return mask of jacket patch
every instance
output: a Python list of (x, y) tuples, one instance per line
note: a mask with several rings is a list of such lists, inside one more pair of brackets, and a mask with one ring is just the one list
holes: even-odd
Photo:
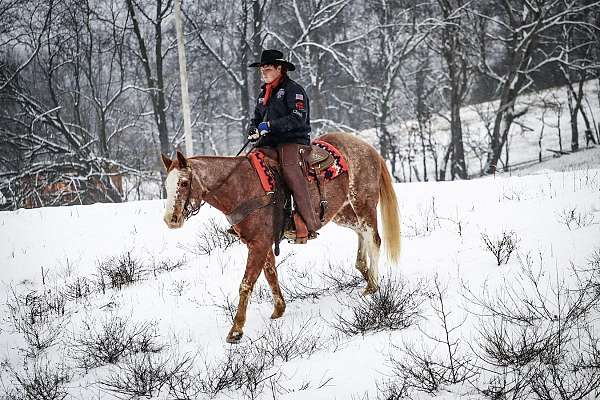
[(299, 110), (304, 110), (304, 102), (302, 101), (296, 101), (296, 109)]
[(261, 97), (259, 98), (258, 98), (257, 102), (259, 103), (257, 104), (262, 104), (264, 103), (264, 99), (265, 98)]
[(283, 97), (285, 93), (285, 91), (282, 87), (277, 93), (276, 97), (279, 99)]
[(303, 101), (303, 95), (301, 94), (296, 94), (295, 98), (296, 100), (300, 100)]

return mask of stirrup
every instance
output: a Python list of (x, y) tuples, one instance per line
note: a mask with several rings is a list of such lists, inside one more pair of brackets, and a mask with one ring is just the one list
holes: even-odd
[(283, 235), (286, 240), (290, 243), (295, 244), (303, 244), (307, 243), (307, 240), (317, 239), (319, 233), (310, 231), (307, 237), (297, 237), (296, 232), (295, 230), (286, 230)]
[(225, 231), (229, 234), (233, 236), (239, 237), (238, 233), (237, 233), (233, 227), (234, 226), (231, 226)]

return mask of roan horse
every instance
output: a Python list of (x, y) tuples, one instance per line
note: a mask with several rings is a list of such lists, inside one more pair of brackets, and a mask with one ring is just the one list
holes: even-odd
[[(378, 264), (381, 242), (377, 226), (377, 203), (381, 202), (381, 210), (385, 247), (390, 263), (398, 263), (400, 251), (400, 224), (398, 206), (390, 175), (383, 159), (372, 146), (360, 139), (346, 133), (328, 133), (318, 139), (330, 143), (340, 151), (348, 163), (348, 172), (326, 183), (328, 207), (324, 217), (324, 223), (331, 221), (354, 230), (358, 236), (358, 251), (355, 265), (367, 282), (364, 294), (370, 294), (378, 290)], [(254, 169), (246, 157), (198, 156), (187, 158), (177, 151), (177, 158), (172, 160), (163, 155), (162, 159), (168, 174), (166, 180), (167, 199), (164, 220), (169, 228), (179, 228), (190, 215), (190, 210), (198, 210), (203, 200), (227, 215), (248, 199), (264, 196), (264, 192)], [(256, 280), (263, 270), (271, 289), (274, 301), (273, 319), (281, 317), (286, 307), (278, 281), (273, 246), (273, 206), (266, 206), (253, 212), (233, 227), (248, 248), (246, 270), (239, 289), (239, 303), (232, 327), (226, 340), (231, 343), (236, 343), (242, 338), (247, 306)], [(315, 210), (319, 208), (318, 190), (314, 181), (310, 188)]]

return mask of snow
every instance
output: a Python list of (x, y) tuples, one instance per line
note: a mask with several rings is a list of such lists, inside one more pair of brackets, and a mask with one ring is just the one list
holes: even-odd
[[(549, 300), (548, 309), (558, 314), (565, 305), (551, 295), (559, 285), (575, 289), (581, 270), (598, 268), (600, 255), (600, 146), (555, 158), (545, 155), (544, 163), (527, 163), (495, 176), (464, 181), (395, 184), (402, 220), (402, 253), (399, 265), (389, 265), (381, 253), (380, 282), (401, 282), (396, 293), (414, 289), (420, 317), (406, 329), (385, 329), (352, 336), (341, 333), (339, 317), (350, 318), (350, 307), (365, 300), (360, 295), (366, 284), (354, 266), (358, 241), (353, 231), (330, 224), (322, 228), (319, 238), (304, 245), (282, 243), (277, 274), (288, 306), (282, 319), (270, 320), (273, 308), (270, 288), (260, 276), (249, 304), (243, 340), (237, 345), (228, 345), (224, 339), (231, 326), (230, 306), (237, 305), (239, 286), (244, 273), (246, 254), (243, 244), (212, 246), (208, 255), (206, 238), (214, 238), (214, 226), (227, 228), (226, 218), (208, 205), (179, 229), (168, 229), (163, 220), (165, 200), (144, 200), (125, 203), (45, 208), (0, 213), (0, 398), (15, 385), (15, 374), (24, 374), (36, 358), (68, 369), (70, 378), (64, 389), (72, 399), (111, 399), (120, 398), (100, 383), (120, 370), (133, 355), (124, 356), (117, 364), (78, 368), (76, 341), (118, 315), (131, 324), (149, 323), (163, 349), (155, 356), (173, 360), (187, 355), (194, 358), (192, 372), (202, 376), (233, 352), (247, 356), (267, 351), (278, 331), (288, 344), (301, 348), (288, 360), (276, 356), (259, 378), (257, 393), (250, 393), (248, 387), (230, 387), (213, 395), (189, 396), (215, 399), (248, 398), (273, 399), (381, 399), (381, 389), (395, 377), (391, 359), (400, 360), (407, 355), (402, 346), (424, 351), (443, 359), (447, 353), (430, 338), (444, 336), (436, 310), (435, 282), (444, 290), (444, 303), (453, 340), (459, 340), (458, 354), (471, 355), (481, 344), (482, 310), (470, 300), (474, 295), (491, 299), (508, 299), (512, 290), (529, 300), (540, 290)], [(512, 164), (537, 159), (538, 133), (544, 127), (544, 148), (558, 149), (556, 113), (542, 114), (538, 98), (564, 97), (560, 88), (522, 97), (515, 109), (531, 107), (514, 130), (510, 143)], [(35, 298), (55, 299), (81, 282), (91, 285), (89, 295), (65, 300), (64, 311), (34, 325), (44, 335), (54, 331), (60, 334), (48, 348), (33, 353), (24, 334), (13, 325), (15, 295), (24, 299), (21, 308), (35, 307)], [(128, 258), (144, 269), (140, 280), (123, 288), (99, 287), (99, 269), (117, 258)], [(474, 387), (485, 387), (486, 374), (459, 384), (442, 386), (434, 395), (413, 390), (412, 399), (483, 399)], [(461, 110), (466, 139), (472, 142), (487, 140), (481, 116), (495, 109), (493, 102)], [(514, 238), (517, 248), (506, 264), (500, 265), (484, 243), (484, 237), (496, 242), (504, 235)], [(432, 126), (442, 141), (448, 126), (440, 117)], [(563, 142), (570, 136), (567, 112), (563, 109), (562, 126)], [(588, 325), (598, 338), (598, 305)], [(478, 172), (478, 161), (472, 155), (468, 163), (471, 174)], [(155, 398), (171, 398), (165, 386)], [(179, 263), (182, 267), (163, 272), (160, 266), (174, 266)], [(595, 90), (595, 82), (587, 82), (586, 91)], [(533, 272), (537, 290), (526, 275)]]
[[(169, 346), (163, 354), (196, 354), (195, 368), (200, 371), (206, 363), (223, 359), (231, 347), (224, 340), (231, 322), (221, 306), (228, 300), (236, 303), (238, 287), (244, 272), (245, 249), (239, 244), (203, 256), (189, 250), (198, 249), (199, 236), (212, 219), (226, 227), (225, 217), (207, 206), (178, 230), (169, 230), (163, 221), (164, 201), (153, 200), (124, 203), (47, 208), (0, 213), (0, 296), (8, 303), (13, 293), (56, 291), (80, 277), (93, 279), (99, 265), (108, 258), (129, 252), (149, 267), (167, 259), (172, 263), (185, 258), (184, 266), (171, 272), (147, 273), (145, 279), (120, 290), (107, 289), (105, 294), (94, 292), (84, 301), (67, 301), (64, 335), (42, 355), (73, 368), (69, 339), (83, 333), (85, 321), (93, 324), (116, 313), (131, 321), (155, 323), (161, 342)], [(402, 215), (402, 255), (399, 265), (388, 265), (383, 258), (380, 262), (381, 280), (390, 277), (401, 278), (410, 286), (423, 282), (431, 289), (435, 277), (447, 289), (445, 302), (452, 325), (465, 321), (455, 334), (465, 341), (476, 341), (478, 319), (466, 311), (465, 287), (479, 294), (485, 286), (491, 293), (505, 281), (517, 281), (526, 257), (541, 258), (543, 274), (572, 282), (571, 265), (585, 266), (600, 244), (600, 172), (598, 148), (559, 158), (515, 175), (454, 182), (399, 184), (395, 185)], [(278, 358), (270, 369), (258, 398), (273, 398), (273, 386), (278, 399), (330, 399), (377, 398), (377, 388), (392, 376), (389, 360), (403, 343), (424, 346), (428, 343), (425, 334), (440, 335), (439, 326), (429, 301), (424, 297), (420, 322), (406, 329), (346, 337), (335, 329), (337, 315), (349, 312), (345, 305), (359, 300), (366, 283), (347, 292), (326, 290), (316, 298), (290, 301), (286, 292), (287, 310), (281, 320), (269, 320), (272, 309), (270, 290), (261, 276), (250, 302), (242, 347), (259, 341), (269, 328), (296, 331), (308, 323), (308, 337), (318, 337), (319, 348), (285, 362)], [(327, 225), (318, 239), (305, 245), (282, 244), (278, 270), (280, 283), (287, 288), (298, 287), (299, 282), (328, 289), (322, 274), (338, 267), (353, 275), (359, 275), (353, 266), (357, 246), (354, 232), (334, 225)], [(97, 382), (116, 368), (110, 365), (86, 371), (74, 368), (66, 390), (73, 399), (114, 399), (115, 395), (101, 388)], [(0, 357), (17, 369), (24, 364), (24, 338), (12, 328), (7, 307), (3, 307), (0, 325)], [(518, 251), (506, 265), (499, 266), (482, 242), (482, 233), (493, 239), (510, 230), (518, 237)], [(436, 398), (481, 398), (469, 384), (445, 387)], [(570, 209), (585, 217), (583, 226), (567, 226), (562, 216)], [(248, 392), (230, 389), (215, 395), (219, 399), (248, 397)], [(11, 375), (4, 371), (1, 381), (10, 388)], [(415, 398), (431, 398), (428, 394), (414, 393)], [(163, 390), (158, 398), (169, 398)]]

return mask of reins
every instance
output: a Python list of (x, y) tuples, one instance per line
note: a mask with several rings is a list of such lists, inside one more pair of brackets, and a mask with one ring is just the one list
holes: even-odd
[[(190, 200), (192, 192), (193, 176), (193, 171), (191, 167), (189, 167), (190, 171), (190, 181), (188, 195), (185, 203), (183, 209), (183, 215), (186, 220), (195, 215), (199, 212), (201, 208), (206, 202), (203, 199), (197, 207), (192, 205)], [(245, 156), (234, 166), (226, 177), (222, 179), (216, 187), (209, 189), (202, 195), (204, 199), (208, 193), (209, 194), (222, 187), (238, 168), (240, 164), (246, 160)], [(248, 142), (246, 144), (238, 154), (244, 149)]]
[[(236, 155), (236, 157), (239, 156), (246, 147), (250, 142), (250, 140), (248, 139), (243, 146), (238, 152)], [(253, 146), (250, 151), (252, 151), (252, 149), (256, 146)]]

